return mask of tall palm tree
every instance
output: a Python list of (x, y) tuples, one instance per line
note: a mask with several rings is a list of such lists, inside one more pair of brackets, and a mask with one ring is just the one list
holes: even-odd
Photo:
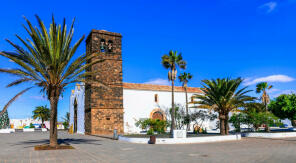
[[(184, 72), (178, 76), (180, 82), (182, 82), (182, 85), (185, 91), (186, 108), (186, 114), (187, 118), (189, 116), (188, 105), (188, 98), (187, 89), (187, 85), (189, 81), (190, 80), (192, 79), (192, 75), (189, 73)], [(191, 129), (190, 128), (190, 122), (188, 122), (187, 126), (187, 130)]]
[(229, 116), (229, 112), (238, 110), (239, 108), (244, 106), (248, 102), (252, 102), (255, 98), (249, 96), (246, 94), (252, 90), (247, 90), (247, 87), (239, 88), (243, 80), (240, 78), (233, 79), (225, 78), (222, 79), (218, 78), (219, 79), (205, 80), (202, 81), (203, 89), (202, 89), (204, 93), (200, 95), (195, 95), (194, 98), (199, 99), (193, 103), (199, 104), (198, 108), (203, 108), (210, 109), (216, 111), (219, 115), (220, 127), (220, 131), (221, 135), (228, 134), (229, 128), (228, 124)]
[[(169, 81), (173, 82), (172, 83), (172, 112), (175, 113), (174, 98), (174, 81), (176, 80), (177, 72), (177, 67), (182, 68), (180, 69), (185, 69), (186, 67), (186, 63), (183, 59), (181, 53), (178, 54), (176, 50), (175, 52), (171, 50), (170, 52), (169, 50), (169, 54), (165, 54), (162, 56), (162, 60), (161, 62), (164, 67), (164, 68), (169, 69), (168, 76)], [(175, 130), (175, 119), (174, 114), (171, 114), (171, 121), (172, 121), (171, 126), (171, 130), (170, 131), (172, 135), (174, 128)]]
[(265, 107), (265, 111), (268, 111), (268, 104), (270, 101), (269, 95), (267, 94), (267, 90), (271, 89), (273, 86), (268, 84), (267, 82), (260, 82), (262, 83), (258, 83), (256, 86), (256, 93), (262, 93), (261, 97), (260, 98)]
[(33, 115), (32, 118), (34, 119), (38, 119), (42, 121), (42, 125), (41, 123), (42, 129), (44, 126), (44, 121), (45, 121), (49, 120), (50, 116), (50, 112), (49, 107), (48, 109), (46, 105), (44, 106), (37, 106), (33, 112), (32, 111)]
[[(271, 89), (273, 86), (268, 84), (267, 82), (261, 82), (257, 84), (256, 87), (256, 93), (262, 93), (261, 97), (260, 98), (265, 108), (265, 112), (269, 111), (268, 110), (268, 104), (270, 101), (269, 95), (267, 94), (267, 90)], [(270, 129), (268, 125), (269, 124), (265, 124), (265, 131), (268, 132), (270, 131)]]
[(74, 59), (73, 56), (84, 38), (83, 35), (74, 45), (72, 42), (74, 31), (73, 24), (74, 26), (74, 19), (68, 32), (65, 19), (64, 20), (62, 25), (57, 25), (52, 15), (52, 22), (48, 31), (40, 18), (36, 14), (36, 18), (38, 23), (38, 27), (33, 26), (28, 19), (24, 18), (28, 26), (24, 26), (30, 38), (24, 39), (17, 35), (16, 36), (21, 43), (23, 47), (14, 43), (9, 40), (7, 40), (9, 44), (13, 46), (16, 52), (0, 52), (0, 55), (9, 59), (18, 65), (18, 68), (6, 69), (1, 67), (0, 72), (8, 73), (19, 78), (6, 86), (10, 87), (18, 85), (22, 83), (31, 83), (33, 86), (26, 89), (21, 92), (19, 93), (24, 93), (23, 91), (27, 91), (34, 87), (38, 87), (45, 92), (50, 103), (51, 116), (50, 117), (50, 146), (55, 147), (58, 145), (57, 138), (57, 109), (59, 98), (64, 90), (64, 88), (70, 84), (78, 82), (85, 82), (85, 77), (89, 76), (94, 73), (87, 72), (86, 74), (84, 70), (94, 64), (100, 62), (95, 57), (95, 55), (88, 55), (84, 54)]

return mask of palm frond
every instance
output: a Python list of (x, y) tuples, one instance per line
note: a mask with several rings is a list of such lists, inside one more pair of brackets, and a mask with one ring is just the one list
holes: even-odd
[(10, 99), (6, 105), (5, 105), (0, 113), (0, 117), (3, 113), (4, 115), (4, 111), (5, 113), (6, 111), (11, 104), (18, 98), (23, 94), (32, 88), (34, 87), (30, 87), (28, 88), (27, 88), (23, 90), (17, 94), (11, 99)]

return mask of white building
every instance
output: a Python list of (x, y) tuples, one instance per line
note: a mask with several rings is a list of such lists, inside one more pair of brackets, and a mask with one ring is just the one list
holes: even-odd
[[(127, 83), (123, 83), (123, 105), (124, 113), (123, 117), (124, 133), (138, 133), (142, 130), (134, 124), (140, 119), (150, 118), (155, 119), (153, 118), (167, 119), (166, 110), (171, 107), (172, 100), (171, 93), (171, 86), (161, 85), (143, 84)], [(77, 128), (77, 133), (84, 134), (85, 130), (85, 126), (84, 122), (85, 116), (85, 105), (84, 107), (85, 96), (84, 85), (76, 85), (75, 90), (73, 90), (70, 99), (70, 127), (72, 124), (75, 129), (75, 123)], [(183, 105), (185, 108), (185, 93), (183, 87), (175, 87), (175, 103)], [(203, 92), (198, 88), (190, 87), (187, 88), (188, 92), (188, 101), (191, 102), (193, 94), (199, 94)], [(204, 122), (202, 127), (207, 128), (208, 130), (216, 128), (216, 123), (214, 122), (209, 123), (208, 121)], [(190, 108), (190, 113), (198, 110), (194, 108)], [(77, 106), (76, 113), (74, 113), (74, 106)], [(189, 103), (189, 107), (193, 106)], [(73, 118), (75, 114), (77, 118)]]
[[(40, 124), (40, 125), (42, 124), (41, 120), (37, 120), (37, 119), (35, 120), (31, 118), (27, 118), (25, 119), (10, 119), (10, 125), (13, 126), (14, 129), (21, 129), (26, 126), (30, 126), (30, 124)], [(44, 123), (46, 127), (46, 128), (50, 128), (50, 124), (49, 121), (45, 121)]]

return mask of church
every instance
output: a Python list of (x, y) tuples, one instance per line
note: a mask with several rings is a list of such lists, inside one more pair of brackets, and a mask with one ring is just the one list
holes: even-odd
[[(87, 55), (96, 54), (98, 59), (102, 59), (103, 61), (95, 64), (86, 71), (95, 71), (96, 73), (93, 79), (99, 82), (89, 84), (83, 83), (77, 84), (70, 97), (70, 126), (72, 126), (75, 133), (94, 135), (112, 135), (115, 128), (119, 134), (138, 133), (142, 130), (134, 124), (139, 120), (149, 118), (166, 120), (167, 114), (166, 116), (165, 108), (171, 108), (171, 86), (147, 84), (123, 83), (121, 39), (123, 37), (118, 33), (110, 32), (103, 30), (92, 30), (86, 40), (86, 51)], [(184, 88), (176, 86), (175, 89), (175, 104), (186, 105)], [(188, 101), (192, 100), (192, 95), (202, 93), (201, 89), (194, 87), (188, 87)], [(205, 127), (210, 127), (209, 124), (205, 124)]]

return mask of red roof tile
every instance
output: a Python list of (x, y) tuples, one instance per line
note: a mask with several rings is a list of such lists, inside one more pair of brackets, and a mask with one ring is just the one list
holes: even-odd
[[(123, 88), (126, 89), (130, 89), (143, 90), (160, 91), (172, 91), (171, 86), (163, 85), (144, 84), (132, 83), (123, 83)], [(202, 90), (200, 88), (196, 87), (188, 87), (187, 90), (188, 93), (202, 93)], [(184, 88), (180, 86), (175, 86), (174, 88), (175, 92), (184, 92)]]

